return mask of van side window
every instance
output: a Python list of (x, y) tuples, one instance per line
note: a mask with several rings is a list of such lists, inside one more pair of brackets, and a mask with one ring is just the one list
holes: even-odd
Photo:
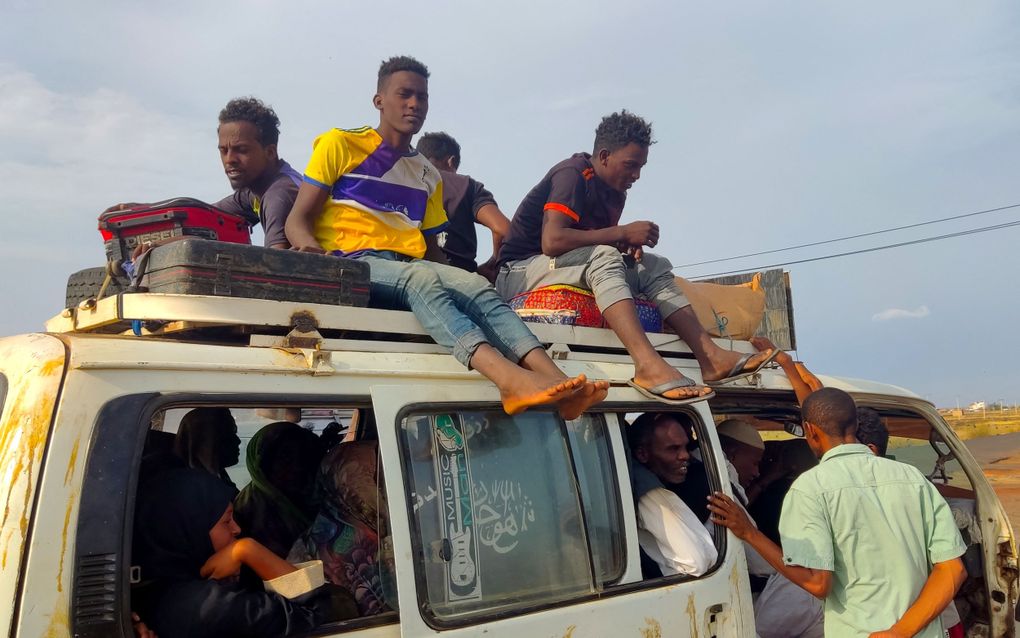
[(722, 528), (706, 528), (708, 519), (707, 496), (720, 487), (714, 473), (718, 463), (702, 434), (705, 427), (702, 420), (693, 412), (683, 411), (666, 412), (650, 411), (643, 413), (620, 415), (630, 468), (640, 551), (641, 578), (644, 582), (674, 575), (689, 579), (703, 576), (724, 560), (726, 551), (725, 532)]
[[(409, 504), (422, 558), (423, 607), (440, 623), (465, 619), (486, 612), (502, 612), (589, 595), (597, 590), (591, 553), (599, 574), (610, 575), (622, 565), (617, 505), (594, 513), (588, 523), (599, 528), (590, 538), (581, 501), (596, 502), (610, 486), (595, 486), (597, 458), (587, 459), (594, 454), (608, 459), (607, 438), (601, 417), (572, 422), (565, 437), (563, 421), (549, 413), (531, 412), (511, 417), (496, 411), (466, 412), (410, 415), (402, 420), (402, 444), (408, 478)], [(575, 476), (585, 475), (580, 490)]]
[[(326, 587), (301, 605), (316, 609), (317, 632), (339, 633), (398, 622), (394, 559), (382, 479), (376, 426), (370, 408), (237, 407), (205, 405), (167, 408), (156, 413), (150, 421), (139, 472), (138, 508), (149, 506), (146, 489), (166, 473), (190, 468), (203, 470), (233, 488), (233, 520), (243, 536), (252, 538), (274, 555), (294, 565), (319, 560)], [(134, 545), (131, 610), (151, 624), (165, 604), (161, 597), (166, 576), (155, 574), (146, 562), (152, 546)], [(223, 579), (222, 586), (244, 594), (263, 593), (263, 585), (247, 573), (238, 580)], [(183, 431), (197, 444), (198, 452), (177, 445)], [(196, 610), (215, 620), (228, 612)], [(255, 598), (246, 603), (252, 609), (262, 609)], [(206, 436), (205, 430), (221, 432), (222, 436)], [(220, 463), (211, 469), (205, 461), (212, 459)]]
[(584, 414), (581, 418), (567, 423), (568, 439), (576, 470), (597, 579), (602, 584), (613, 582), (622, 576), (624, 568), (624, 543), (621, 507), (606, 423), (604, 414)]

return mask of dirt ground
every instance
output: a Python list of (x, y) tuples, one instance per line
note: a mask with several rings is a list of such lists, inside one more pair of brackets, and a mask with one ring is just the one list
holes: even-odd
[(1004, 506), (1015, 530), (1020, 530), (1020, 433), (1012, 433), (971, 439), (964, 442), (978, 461)]

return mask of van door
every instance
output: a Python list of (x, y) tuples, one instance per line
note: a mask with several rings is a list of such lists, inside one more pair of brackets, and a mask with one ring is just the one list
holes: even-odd
[(494, 638), (525, 636), (753, 636), (743, 552), (732, 538), (718, 564), (701, 578), (677, 577), (641, 582), (630, 483), (616, 414), (590, 414), (567, 424), (553, 412), (534, 410), (511, 417), (502, 412), (494, 387), (457, 385), (398, 385), (372, 387), (390, 518), (388, 533), (380, 531), (384, 562), (394, 566), (402, 636), (476, 636), (481, 629)]

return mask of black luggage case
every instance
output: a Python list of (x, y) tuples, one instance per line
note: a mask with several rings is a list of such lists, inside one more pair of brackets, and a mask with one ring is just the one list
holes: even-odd
[(154, 293), (209, 295), (367, 307), (369, 298), (369, 264), (332, 256), (199, 239), (186, 239), (155, 247), (135, 265), (144, 275), (141, 282), (142, 287)]

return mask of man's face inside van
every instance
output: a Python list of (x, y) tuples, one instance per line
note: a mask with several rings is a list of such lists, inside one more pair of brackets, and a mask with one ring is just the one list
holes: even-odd
[(727, 448), (727, 455), (731, 463), (736, 470), (741, 486), (745, 488), (749, 487), (759, 475), (759, 467), (764, 454), (764, 450), (738, 442), (736, 442)]
[(635, 458), (642, 463), (663, 482), (669, 484), (678, 484), (683, 482), (687, 475), (690, 455), (688, 450), (689, 438), (684, 427), (674, 419), (667, 418), (659, 422), (652, 432), (647, 443), (634, 450)]
[(220, 424), (220, 438), (217, 444), (217, 448), (220, 456), (220, 462), (224, 468), (228, 467), (232, 467), (239, 462), (241, 441), (237, 434), (237, 428), (236, 423), (232, 417)]

